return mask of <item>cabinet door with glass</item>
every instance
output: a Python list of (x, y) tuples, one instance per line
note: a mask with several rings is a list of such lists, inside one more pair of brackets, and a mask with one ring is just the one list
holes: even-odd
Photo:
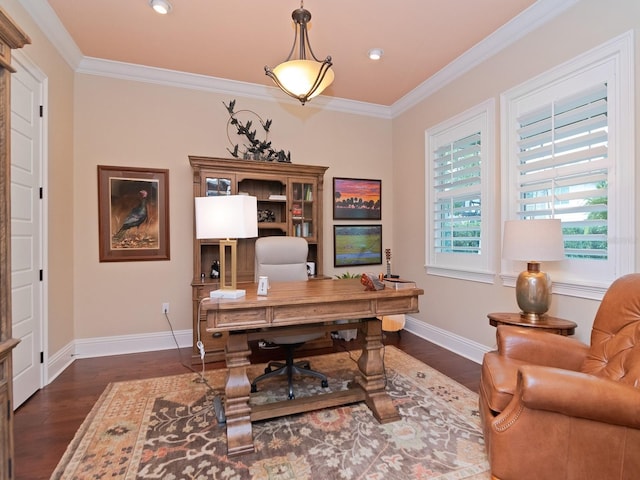
[(202, 177), (201, 196), (212, 196), (231, 195), (236, 193), (236, 179), (234, 175), (224, 174), (220, 174), (213, 172), (203, 172), (205, 173)]
[[(194, 252), (194, 273), (193, 284), (202, 284), (212, 282), (218, 282), (219, 264), (219, 239), (195, 239), (196, 245)], [(199, 197), (223, 196), (236, 194), (236, 178), (234, 174), (230, 174), (226, 172), (218, 172), (211, 170), (201, 170), (199, 180), (195, 185), (194, 196)]]
[(318, 231), (318, 201), (317, 183), (314, 179), (308, 178), (292, 178), (289, 180), (290, 204), (289, 229), (291, 235), (304, 238), (311, 242), (317, 241)]

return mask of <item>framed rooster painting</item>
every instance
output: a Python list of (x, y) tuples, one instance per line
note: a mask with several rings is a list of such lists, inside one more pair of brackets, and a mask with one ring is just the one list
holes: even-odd
[(125, 261), (170, 260), (169, 210), (169, 171), (165, 169), (154, 169), (130, 167), (104, 166), (98, 165), (99, 252), (100, 262)]

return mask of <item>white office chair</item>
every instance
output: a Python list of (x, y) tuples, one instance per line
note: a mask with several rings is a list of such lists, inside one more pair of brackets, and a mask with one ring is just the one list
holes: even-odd
[[(258, 238), (255, 244), (255, 267), (256, 280), (261, 276), (267, 276), (270, 283), (289, 281), (308, 281), (307, 267), (308, 243), (303, 237), (271, 236)], [(310, 334), (285, 336), (273, 338), (271, 342), (286, 349), (286, 362), (270, 362), (265, 369), (265, 373), (253, 380), (250, 391), (257, 392), (256, 384), (265, 379), (284, 374), (288, 375), (289, 399), (294, 399), (293, 374), (310, 375), (321, 379), (323, 388), (328, 387), (327, 377), (321, 373), (312, 370), (308, 361), (294, 362), (294, 350), (309, 341), (322, 337), (324, 332)]]

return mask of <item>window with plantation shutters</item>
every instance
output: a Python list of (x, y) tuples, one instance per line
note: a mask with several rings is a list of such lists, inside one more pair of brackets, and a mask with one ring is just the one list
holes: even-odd
[(432, 185), (435, 200), (433, 206), (434, 249), (436, 253), (464, 253), (476, 255), (481, 253), (480, 233), (482, 224), (481, 209), (481, 159), (480, 155), (481, 139), (481, 132), (477, 131), (467, 137), (450, 142), (436, 150), (433, 157), (434, 162)]
[[(554, 292), (599, 299), (613, 279), (635, 270), (633, 239), (635, 235), (633, 93), (633, 45), (630, 34), (626, 34), (501, 95), (502, 119), (503, 220), (516, 219), (556, 218), (562, 220), (566, 260), (543, 265), (554, 280)], [(503, 261), (503, 279), (517, 274), (518, 264)]]
[(518, 197), (517, 217), (522, 219), (557, 218), (562, 220), (566, 257), (599, 260), (608, 260), (608, 173), (610, 169), (610, 161), (608, 155), (608, 122), (607, 85), (603, 83), (564, 98), (553, 101), (539, 109), (525, 113), (517, 118), (517, 180), (516, 189)]
[(493, 281), (493, 274), (490, 267), (491, 249), (489, 244), (490, 223), (492, 196), (487, 192), (491, 168), (494, 161), (492, 144), (494, 136), (490, 131), (494, 124), (494, 102), (489, 101), (426, 131), (427, 175), (427, 269), (428, 273), (482, 281)]

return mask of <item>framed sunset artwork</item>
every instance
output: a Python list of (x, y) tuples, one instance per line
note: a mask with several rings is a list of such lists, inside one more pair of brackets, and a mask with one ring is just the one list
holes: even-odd
[(381, 180), (375, 180), (333, 177), (333, 216), (334, 220), (381, 220)]

